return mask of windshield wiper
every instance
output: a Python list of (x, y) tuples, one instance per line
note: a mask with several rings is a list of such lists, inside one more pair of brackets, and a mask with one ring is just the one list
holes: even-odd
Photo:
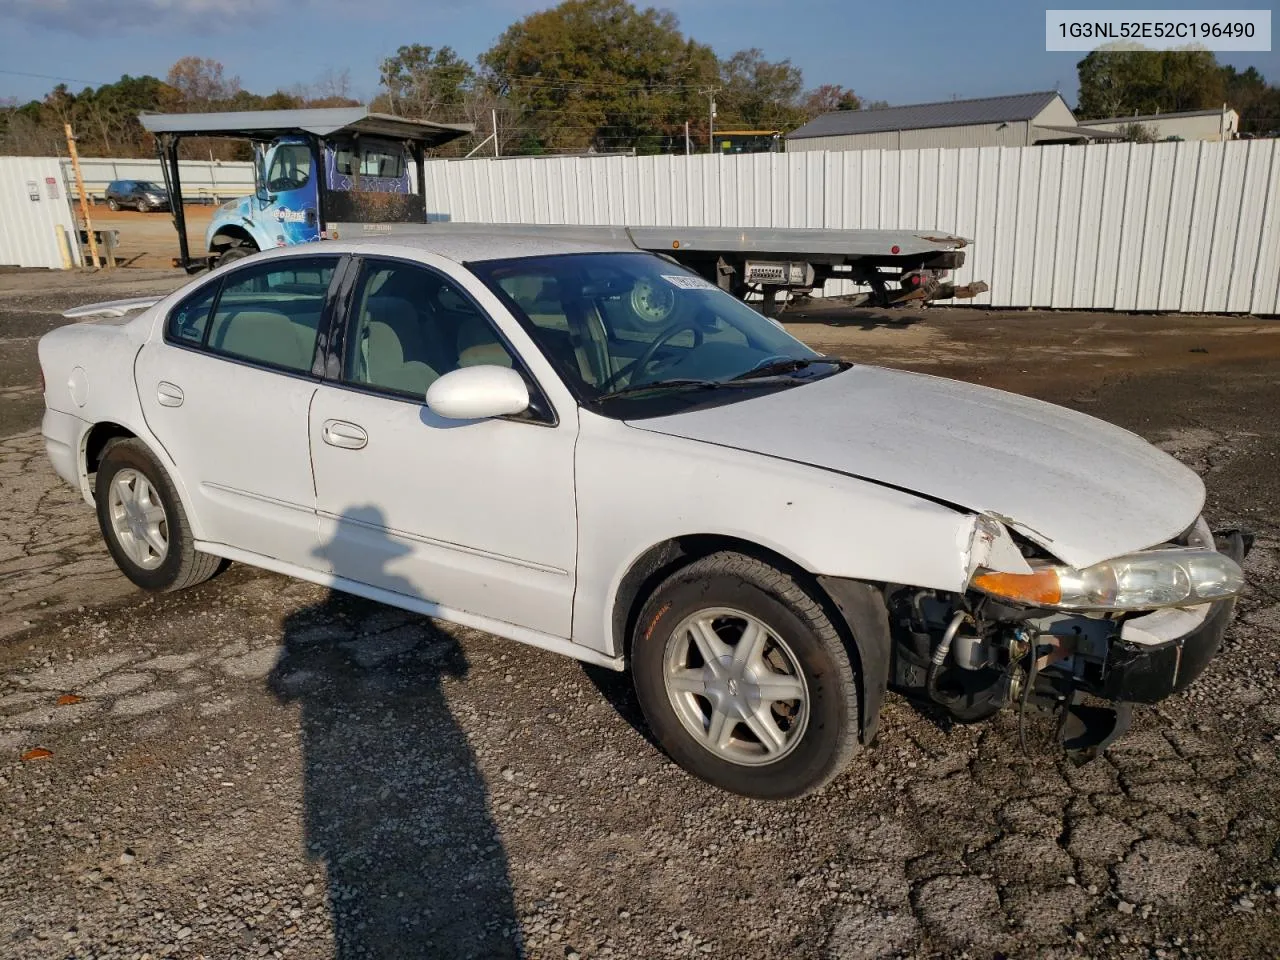
[(816, 364), (831, 364), (843, 369), (847, 368), (851, 363), (838, 357), (826, 355), (798, 358), (778, 358), (732, 378), (730, 382), (769, 377), (801, 370)]
[(726, 382), (702, 379), (683, 378), (674, 378), (670, 379), (659, 380), (633, 385), (613, 391), (596, 398), (594, 402), (598, 402), (641, 393), (667, 389), (713, 389), (724, 386)]

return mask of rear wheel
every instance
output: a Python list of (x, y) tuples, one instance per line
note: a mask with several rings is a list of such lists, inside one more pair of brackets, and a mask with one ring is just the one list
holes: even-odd
[(168, 475), (147, 447), (137, 439), (118, 440), (108, 447), (97, 470), (95, 489), (96, 507), (100, 528), (112, 557), (125, 575), (140, 588), (155, 592), (175, 591), (206, 581), (224, 566), (222, 559), (195, 551), (193, 533), (181, 502)]
[(120, 209), (118, 201), (114, 198), (107, 198), (107, 205), (112, 212), (116, 212)]
[(724, 551), (704, 558), (673, 574), (650, 596), (638, 620), (631, 653), (634, 680), (640, 705), (659, 743), (685, 770), (724, 790), (761, 799), (787, 799), (820, 789), (843, 769), (857, 748), (859, 694), (848, 652), (820, 603), (794, 578), (753, 557)]
[(258, 251), (253, 247), (245, 245), (238, 245), (229, 247), (222, 251), (217, 260), (216, 265), (221, 266), (249, 256)]
[(138, 200), (137, 205), (137, 212), (144, 213), (150, 212), (150, 206), (149, 201), (144, 198)]

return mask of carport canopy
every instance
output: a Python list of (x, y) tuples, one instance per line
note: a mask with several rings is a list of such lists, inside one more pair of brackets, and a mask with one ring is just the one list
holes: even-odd
[(138, 116), (145, 130), (157, 135), (215, 137), (258, 140), (270, 140), (282, 135), (305, 133), (327, 138), (340, 134), (361, 134), (419, 143), (426, 147), (435, 147), (472, 133), (475, 126), (468, 124), (448, 124), (371, 112), (366, 106), (355, 107), (175, 114), (143, 113)]

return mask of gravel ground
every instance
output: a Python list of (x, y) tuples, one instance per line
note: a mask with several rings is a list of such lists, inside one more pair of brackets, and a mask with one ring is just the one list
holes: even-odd
[(822, 795), (786, 804), (760, 804), (713, 791), (672, 766), (648, 739), (626, 680), (535, 650), (240, 566), (184, 595), (144, 598), (113, 571), (88, 508), (54, 478), (40, 451), (34, 342), (67, 305), (175, 285), (173, 274), (125, 271), (107, 279), (0, 274), (0, 598), (0, 957), (632, 957), (1270, 957), (1280, 941), (1280, 628), (1279, 325), (1251, 321), (933, 310), (890, 318), (820, 306), (792, 314), (796, 332), (823, 350), (1018, 389), (1100, 415), (1146, 435), (1206, 475), (1214, 523), (1247, 525), (1260, 535), (1246, 568), (1251, 584), (1221, 656), (1186, 694), (1137, 713), (1133, 731), (1102, 760), (1077, 769), (1050, 754), (1020, 755), (1013, 717), (957, 727), (890, 695), (879, 739)]

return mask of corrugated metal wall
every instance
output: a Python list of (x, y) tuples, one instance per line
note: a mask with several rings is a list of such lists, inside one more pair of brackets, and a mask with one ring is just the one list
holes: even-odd
[(427, 211), (459, 221), (645, 225), (893, 228), (957, 233), (975, 241), (956, 281), (987, 280), (992, 290), (976, 301), (998, 306), (1280, 314), (1280, 140), (864, 151), (733, 156), (580, 158), (435, 161), (427, 164)]
[[(254, 187), (253, 164), (248, 161), (197, 161), (180, 161), (179, 167), (183, 196), (189, 200), (227, 198), (252, 193)], [(164, 185), (159, 159), (80, 158), (80, 166), (86, 189), (90, 197), (101, 198), (110, 181), (122, 179), (149, 180)], [(75, 184), (69, 159), (62, 159), (65, 180), (71, 185), (74, 194)]]
[(30, 267), (63, 268), (63, 263), (56, 231), (63, 231), (74, 262), (79, 263), (76, 224), (71, 212), (59, 162), (56, 158), (0, 157), (0, 264)]

